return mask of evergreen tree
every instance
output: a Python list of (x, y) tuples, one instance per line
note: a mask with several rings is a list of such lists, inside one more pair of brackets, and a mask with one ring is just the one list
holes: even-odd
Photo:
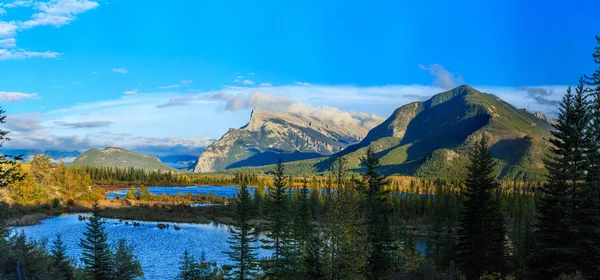
[(247, 279), (252, 279), (257, 273), (258, 266), (257, 263), (257, 254), (255, 253), (256, 247), (252, 246), (256, 239), (249, 223), (252, 216), (253, 205), (246, 185), (242, 184), (239, 189), (235, 207), (235, 223), (232, 235), (227, 242), (230, 244), (230, 251), (225, 252), (234, 263), (234, 279), (244, 280)]
[[(596, 263), (595, 271), (600, 271), (600, 240), (600, 236), (598, 222), (600, 214), (600, 36), (596, 36), (598, 44), (593, 55), (594, 60), (599, 66), (590, 78), (588, 78), (588, 84), (592, 86), (591, 92), (592, 100), (590, 104), (591, 114), (591, 121), (588, 129), (590, 146), (588, 155), (589, 161), (589, 166), (590, 170), (587, 174), (589, 187), (589, 198), (596, 196), (596, 202), (588, 201), (589, 204), (594, 203), (596, 209), (595, 214), (588, 210), (589, 220), (588, 230), (594, 230), (594, 232), (589, 232), (589, 237), (593, 240), (593, 244), (586, 241), (589, 249), (587, 259), (592, 263)], [(591, 257), (592, 250), (595, 250), (595, 256)], [(586, 195), (584, 191), (581, 195)], [(581, 213), (584, 215), (587, 213)]]
[(137, 257), (134, 252), (135, 248), (134, 244), (127, 242), (124, 238), (118, 241), (116, 250), (114, 256), (114, 279), (125, 280), (131, 280), (135, 279), (144, 275), (141, 265)]
[(586, 182), (586, 161), (585, 157), (586, 149), (585, 131), (588, 124), (589, 118), (583, 92), (578, 92), (575, 96), (569, 88), (560, 105), (560, 112), (554, 127), (550, 159), (547, 160), (546, 165), (549, 174), (547, 183), (541, 188), (541, 195), (538, 196), (537, 205), (538, 218), (537, 223), (535, 251), (531, 259), (531, 268), (534, 278), (541, 279), (552, 279), (562, 273), (573, 273), (578, 269), (577, 260), (580, 254), (574, 243), (578, 242), (573, 239), (574, 221), (573, 211), (576, 206), (573, 196)]
[(263, 244), (262, 248), (274, 251), (271, 259), (266, 274), (274, 279), (278, 279), (282, 272), (285, 266), (283, 258), (284, 244), (288, 238), (289, 230), (289, 213), (287, 195), (286, 179), (284, 176), (284, 166), (280, 158), (276, 165), (273, 186), (269, 188), (268, 218), (268, 222), (266, 228), (266, 232), (267, 239), (260, 240)]
[(199, 266), (193, 256), (186, 250), (185, 250), (182, 258), (179, 263), (180, 263), (179, 272), (178, 277), (177, 275), (176, 280), (198, 280), (202, 279), (200, 276)]
[(304, 274), (303, 272), (304, 279), (316, 280), (327, 279), (327, 276), (324, 270), (324, 266), (323, 245), (321, 241), (318, 236), (314, 236), (308, 243), (305, 247), (305, 251), (303, 255), (303, 266), (305, 269)]
[(207, 261), (206, 254), (204, 250), (201, 253), (200, 263), (199, 261), (198, 266), (198, 274), (201, 280), (209, 280), (214, 279), (217, 277), (218, 271), (219, 270), (215, 269), (214, 265)]
[(468, 279), (478, 279), (485, 272), (503, 272), (504, 268), (505, 229), (499, 202), (493, 195), (499, 185), (495, 179), (494, 174), (495, 161), (488, 149), (486, 137), (482, 137), (474, 146), (470, 155), (471, 163), (469, 167), (464, 204), (458, 234), (459, 241), (457, 246), (458, 258), (460, 264)]
[(381, 165), (377, 156), (371, 147), (369, 147), (366, 156), (361, 159), (362, 165), (367, 169), (363, 175), (364, 193), (367, 198), (366, 203), (366, 223), (368, 236), (370, 247), (370, 254), (368, 268), (368, 279), (385, 279), (389, 277), (389, 273), (393, 263), (394, 242), (392, 233), (390, 227), (390, 217), (392, 213), (391, 207), (388, 201), (389, 192), (385, 190), (386, 176), (382, 176), (377, 170)]
[(324, 261), (327, 265), (326, 271), (329, 279), (364, 279), (369, 255), (367, 230), (365, 226), (364, 210), (362, 206), (364, 202), (361, 195), (353, 184), (356, 181), (347, 179), (347, 160), (341, 156), (334, 163), (331, 169), (334, 177), (337, 188), (335, 192), (331, 194), (331, 199), (327, 206), (327, 215), (325, 237), (325, 243), (327, 246), (327, 254)]
[[(576, 174), (577, 180), (573, 181), (571, 193), (572, 199), (573, 223), (570, 228), (572, 240), (575, 242), (574, 247), (578, 254), (575, 260), (577, 266), (577, 270), (590, 279), (600, 274), (600, 221), (598, 184), (600, 183), (600, 176), (598, 166), (600, 162), (598, 157), (600, 144), (594, 142), (595, 138), (592, 120), (592, 114), (590, 114), (590, 105), (587, 99), (588, 89), (584, 87), (584, 82), (581, 78), (576, 88), (575, 103), (575, 110), (579, 112), (579, 116), (584, 124), (585, 130), (581, 140), (585, 146), (582, 157), (583, 161), (578, 168), (584, 168)], [(578, 181), (581, 177), (585, 178), (583, 182)]]
[[(8, 155), (0, 154), (0, 188), (3, 188), (14, 182), (21, 181), (25, 176), (21, 174), (20, 169), (21, 167), (19, 162), (22, 158), (22, 156), (12, 156)], [(0, 129), (0, 147), (2, 147), (6, 142), (11, 140), (7, 135), (11, 132), (6, 130)], [(6, 111), (0, 108), (0, 124), (4, 124), (6, 121)]]
[(66, 248), (62, 240), (62, 235), (58, 234), (52, 244), (52, 246), (50, 249), (50, 255), (52, 259), (52, 265), (54, 272), (51, 278), (58, 280), (69, 280), (74, 279), (74, 271), (73, 266), (71, 261), (66, 254)]
[[(303, 186), (300, 192), (298, 203), (298, 211), (297, 215), (295, 222), (296, 239), (298, 240), (300, 248), (304, 248), (307, 243), (311, 240), (314, 233), (313, 219), (313, 215), (311, 209), (311, 203), (309, 199), (309, 195), (308, 182), (304, 177)], [(318, 191), (317, 189), (312, 191)]]
[(92, 217), (89, 218), (84, 234), (84, 238), (80, 240), (79, 245), (83, 250), (81, 261), (84, 265), (85, 273), (94, 280), (107, 280), (112, 279), (113, 273), (112, 253), (107, 242), (107, 234), (105, 231), (104, 223), (101, 219), (100, 215), (100, 211), (98, 203), (94, 203), (92, 211)]

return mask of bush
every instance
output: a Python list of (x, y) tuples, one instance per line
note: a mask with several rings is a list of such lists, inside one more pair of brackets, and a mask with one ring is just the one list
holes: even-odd
[(559, 277), (555, 278), (555, 280), (585, 280), (580, 271), (577, 271), (577, 272), (570, 274), (566, 274), (562, 273)]
[(53, 198), (51, 204), (52, 208), (58, 208), (60, 205), (60, 200), (57, 198)]
[(74, 200), (70, 198), (70, 199), (67, 200), (66, 205), (70, 207), (73, 207), (75, 204)]

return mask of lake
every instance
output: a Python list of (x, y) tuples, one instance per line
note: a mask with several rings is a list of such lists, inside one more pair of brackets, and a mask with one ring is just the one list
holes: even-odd
[[(113, 219), (106, 219), (106, 229), (110, 243), (115, 243), (120, 239), (126, 239), (136, 243), (136, 253), (142, 265), (146, 279), (174, 279), (178, 272), (178, 262), (186, 249), (198, 259), (205, 250), (208, 261), (215, 262), (219, 265), (231, 263), (223, 252), (228, 249), (227, 239), (230, 237), (229, 226), (212, 224), (198, 224), (170, 223), (170, 229), (157, 229), (157, 222), (149, 222), (141, 221), (142, 226), (134, 227), (130, 221), (128, 225)], [(78, 221), (78, 214), (70, 214), (44, 220), (38, 225), (17, 228), (18, 233), (22, 231), (29, 237), (38, 240), (45, 238), (51, 242), (59, 232), (62, 235), (69, 255), (77, 261), (81, 256), (81, 251), (78, 244), (86, 225), (86, 221)], [(270, 255), (267, 250), (258, 249), (259, 259)], [(182, 228), (178, 231), (172, 228), (175, 224)], [(88, 214), (80, 214), (84, 216), (91, 216)]]
[[(203, 194), (208, 195), (213, 194), (217, 196), (231, 198), (235, 198), (239, 187), (235, 186), (157, 186), (155, 187), (148, 187), (148, 189), (151, 194), (160, 195), (165, 194), (171, 196), (178, 194), (184, 195), (189, 192), (193, 195)], [(112, 199), (117, 197), (124, 198), (129, 189), (124, 189), (122, 190), (117, 190), (106, 194), (106, 197)], [(250, 191), (254, 188), (249, 187)]]

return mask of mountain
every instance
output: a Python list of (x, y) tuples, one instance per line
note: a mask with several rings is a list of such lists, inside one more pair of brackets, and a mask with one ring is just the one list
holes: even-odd
[(76, 151), (69, 151), (47, 150), (23, 149), (7, 149), (1, 151), (3, 154), (16, 156), (19, 155), (23, 156), (23, 161), (27, 162), (31, 160), (36, 153), (43, 154), (51, 157), (53, 161), (58, 162), (62, 161), (68, 163), (72, 162), (75, 158), (81, 154), (80, 152)]
[(341, 151), (348, 146), (360, 142), (370, 129), (369, 124), (358, 121), (352, 121), (301, 114), (281, 112), (270, 112), (256, 109), (252, 111), (249, 123), (240, 129), (231, 129), (219, 140), (208, 146), (199, 157), (194, 172), (210, 172), (239, 167), (250, 166), (258, 166), (275, 163), (280, 157), (284, 161), (289, 161), (315, 158), (333, 154)]
[(195, 167), (197, 162), (198, 156), (188, 155), (168, 155), (164, 156), (158, 156), (159, 159), (166, 164), (174, 168), (179, 169), (184, 169), (189, 170), (191, 167), (192, 171)]
[(542, 161), (547, 150), (551, 127), (549, 121), (526, 110), (520, 110), (491, 94), (481, 92), (467, 85), (463, 85), (452, 90), (437, 94), (427, 101), (410, 103), (399, 108), (385, 121), (371, 130), (362, 141), (330, 157), (318, 160), (299, 161), (288, 164), (288, 170), (309, 170), (326, 171), (336, 157), (342, 156), (346, 158), (351, 169), (360, 170), (360, 160), (368, 147), (372, 147), (379, 155), (382, 166), (382, 172), (389, 174), (399, 174), (435, 178), (457, 178), (466, 175), (469, 147), (483, 136), (487, 138), (492, 152), (499, 162), (498, 170), (500, 179), (529, 180), (542, 180), (545, 173), (544, 165)]
[(120, 148), (109, 147), (104, 149), (91, 149), (78, 156), (72, 163), (72, 165), (81, 166), (85, 165), (92, 166), (108, 166), (122, 168), (128, 168), (132, 167), (140, 169), (153, 170), (174, 170), (173, 168), (160, 161), (157, 157), (150, 155), (138, 153)]

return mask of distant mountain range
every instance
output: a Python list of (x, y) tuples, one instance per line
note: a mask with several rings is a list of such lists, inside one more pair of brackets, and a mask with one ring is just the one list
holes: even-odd
[(248, 124), (239, 129), (231, 129), (219, 140), (208, 146), (200, 156), (194, 172), (212, 172), (232, 168), (247, 166), (259, 166), (274, 163), (280, 158), (285, 162), (320, 157), (334, 154), (353, 144), (360, 142), (370, 129), (360, 122), (325, 120), (313, 116), (280, 112), (269, 112), (255, 109), (252, 113)]
[[(503, 179), (530, 180), (540, 180), (546, 172), (542, 161), (547, 150), (552, 120), (541, 114), (535, 114), (523, 109), (518, 109), (494, 95), (480, 92), (466, 84), (452, 90), (438, 94), (426, 101), (410, 103), (399, 108), (385, 121), (370, 131), (363, 140), (327, 157), (292, 162), (288, 164), (288, 171), (302, 173), (327, 170), (335, 158), (343, 156), (348, 160), (349, 168), (360, 170), (360, 159), (365, 153), (367, 147), (371, 147), (377, 152), (382, 164), (382, 171), (388, 174), (399, 174), (441, 178), (454, 178), (465, 176), (469, 147), (483, 136), (487, 138), (493, 155), (499, 160), (499, 177)], [(272, 166), (255, 168), (264, 171), (271, 170)]]
[(240, 168), (248, 168), (260, 171), (270, 171), (274, 163), (281, 157), (287, 163), (287, 170), (291, 173), (323, 172), (327, 170), (336, 158), (343, 156), (348, 160), (349, 168), (357, 171), (361, 170), (360, 160), (368, 147), (373, 148), (381, 159), (383, 173), (439, 178), (457, 178), (465, 176), (469, 149), (472, 144), (485, 136), (493, 154), (498, 160), (498, 174), (501, 179), (530, 180), (541, 180), (545, 174), (543, 159), (549, 144), (553, 120), (541, 114), (522, 109), (518, 109), (494, 95), (481, 92), (467, 85), (437, 94), (427, 101), (410, 103), (400, 107), (385, 121), (380, 121), (371, 129), (360, 122), (341, 122), (303, 114), (254, 110), (247, 125), (238, 129), (231, 129), (217, 141), (207, 147), (198, 158), (186, 155), (164, 156), (159, 158), (118, 148), (92, 149), (78, 156), (71, 164), (144, 168), (148, 170), (175, 170), (165, 163), (180, 169), (198, 172), (211, 172)]
[(138, 153), (120, 148), (109, 147), (104, 149), (91, 149), (78, 156), (71, 164), (77, 166), (82, 166), (86, 165), (91, 166), (109, 166), (121, 168), (132, 168), (150, 170), (160, 170), (167, 171), (175, 169), (164, 163), (158, 158), (155, 156)]

